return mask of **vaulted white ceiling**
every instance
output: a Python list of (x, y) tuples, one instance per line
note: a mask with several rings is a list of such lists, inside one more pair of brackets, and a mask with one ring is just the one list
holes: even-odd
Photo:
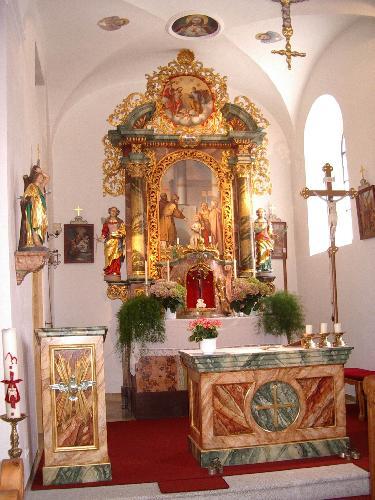
[[(299, 100), (313, 67), (321, 55), (343, 31), (363, 16), (375, 16), (375, 0), (309, 0), (291, 5), (293, 29), (292, 49), (308, 53), (306, 58), (293, 58), (291, 72), (287, 68), (285, 57), (271, 54), (271, 50), (284, 48), (285, 40), (272, 44), (264, 44), (255, 39), (256, 33), (271, 30), (281, 33), (281, 11), (280, 4), (270, 0), (186, 0), (182, 1), (168, 0), (36, 0), (27, 2), (39, 12), (45, 43), (44, 50), (46, 63), (43, 69), (48, 87), (50, 115), (50, 121), (53, 132), (66, 111), (79, 100), (89, 93), (124, 82), (131, 91), (145, 91), (145, 75), (174, 58), (180, 48), (190, 48), (204, 64), (227, 76), (230, 96), (243, 94), (270, 110), (288, 132), (292, 131), (292, 126)], [(195, 12), (210, 15), (222, 23), (222, 31), (217, 37), (205, 39), (179, 39), (167, 33), (166, 26), (171, 17), (188, 12)], [(104, 31), (97, 26), (98, 20), (109, 16), (116, 16), (128, 18), (130, 23), (116, 31)]]

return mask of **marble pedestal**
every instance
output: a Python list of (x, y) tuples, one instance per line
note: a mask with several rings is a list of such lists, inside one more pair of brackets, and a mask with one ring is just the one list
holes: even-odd
[(89, 327), (85, 328), (60, 328), (35, 330), (41, 342), (41, 366), (44, 442), (44, 456), (43, 481), (44, 485), (110, 481), (112, 477), (107, 447), (103, 349), (103, 341), (107, 331), (107, 327)]
[(208, 467), (212, 458), (219, 458), (223, 465), (232, 465), (334, 455), (344, 451), (349, 443), (346, 433), (346, 421), (343, 367), (352, 348), (347, 347), (304, 350), (300, 348), (269, 348), (265, 351), (260, 348), (244, 348), (220, 349), (213, 355), (203, 355), (197, 351), (180, 351), (181, 358), (188, 369), (189, 415), (190, 422), (189, 441), (191, 451), (202, 467)]

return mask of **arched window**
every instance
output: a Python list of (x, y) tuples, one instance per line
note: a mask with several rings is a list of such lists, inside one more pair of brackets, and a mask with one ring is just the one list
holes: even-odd
[[(304, 133), (304, 141), (306, 186), (311, 189), (325, 189), (323, 167), (325, 163), (330, 163), (333, 168), (332, 176), (334, 177), (333, 189), (348, 189), (349, 183), (347, 165), (345, 139), (343, 133), (343, 121), (340, 107), (336, 100), (330, 95), (322, 95), (316, 99), (311, 108), (306, 121)], [(329, 246), (329, 238), (327, 208), (327, 203), (317, 197), (312, 197), (307, 200), (308, 210), (309, 244), (310, 256), (327, 250)], [(353, 237), (350, 198), (347, 197), (337, 203), (337, 210), (338, 220), (336, 234), (336, 245), (341, 246), (352, 243)]]

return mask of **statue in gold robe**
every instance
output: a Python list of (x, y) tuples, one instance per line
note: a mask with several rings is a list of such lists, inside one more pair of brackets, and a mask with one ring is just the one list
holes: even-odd
[(104, 277), (105, 281), (121, 281), (121, 264), (124, 259), (125, 251), (125, 240), (126, 232), (125, 225), (122, 219), (118, 217), (119, 213), (120, 213), (117, 207), (110, 207), (108, 210), (109, 216), (105, 221), (102, 228), (102, 234), (101, 238), (104, 243), (104, 254), (105, 258)]
[(34, 248), (42, 247), (46, 238), (48, 225), (45, 187), (49, 179), (48, 175), (41, 170), (39, 163), (32, 167), (29, 176), (24, 176), (24, 193), (21, 202), (21, 222), (20, 237), (18, 249), (23, 250)]
[(274, 246), (273, 231), (271, 222), (265, 218), (265, 211), (263, 208), (259, 208), (256, 212), (257, 217), (254, 223), (255, 242), (256, 252), (256, 271), (267, 272), (272, 271), (271, 262), (271, 257)]

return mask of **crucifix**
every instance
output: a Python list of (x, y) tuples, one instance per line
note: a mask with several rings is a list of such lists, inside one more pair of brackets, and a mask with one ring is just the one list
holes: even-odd
[(291, 70), (291, 65), (292, 57), (305, 57), (306, 53), (296, 51), (292, 51), (290, 40), (293, 34), (293, 29), (291, 24), (290, 3), (298, 3), (306, 0), (272, 0), (281, 4), (282, 12), (282, 21), (283, 19), (282, 33), (286, 40), (286, 44), (285, 49), (281, 50), (272, 50), (271, 53), (286, 56), (287, 65), (289, 70)]
[(81, 209), (79, 205), (73, 210), (77, 212), (77, 216), (80, 217), (81, 210), (82, 211), (84, 210), (82, 209)]
[(338, 323), (338, 309), (337, 294), (336, 267), (335, 256), (338, 250), (335, 244), (335, 237), (337, 222), (337, 215), (336, 206), (337, 202), (346, 197), (355, 198), (358, 193), (353, 187), (348, 190), (333, 190), (332, 185), (334, 179), (331, 175), (333, 168), (329, 163), (326, 163), (322, 169), (325, 174), (324, 181), (326, 185), (326, 190), (311, 190), (306, 187), (300, 192), (301, 196), (305, 199), (307, 199), (311, 196), (317, 196), (327, 203), (328, 213), (328, 218), (330, 237), (330, 244), (328, 251), (330, 262), (331, 293), (332, 295), (332, 320), (334, 323)]

